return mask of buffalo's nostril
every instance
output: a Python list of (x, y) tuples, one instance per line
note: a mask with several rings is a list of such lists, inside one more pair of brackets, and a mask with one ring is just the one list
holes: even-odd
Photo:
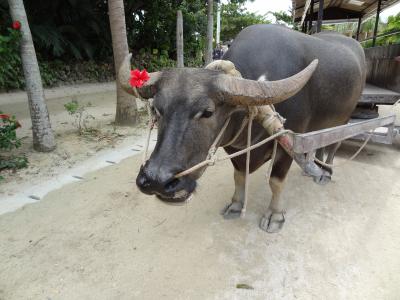
[(164, 187), (166, 192), (174, 191), (178, 184), (179, 184), (180, 180), (176, 178), (173, 179), (166, 184), (165, 185)]
[(147, 178), (147, 177), (143, 175), (139, 175), (137, 179), (137, 185), (142, 188), (148, 188), (151, 184), (151, 183)]

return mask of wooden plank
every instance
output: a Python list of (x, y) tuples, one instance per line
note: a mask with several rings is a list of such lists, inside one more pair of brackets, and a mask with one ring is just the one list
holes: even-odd
[(382, 0), (378, 0), (378, 4), (376, 13), (376, 17), (374, 29), (373, 38), (372, 47), (375, 47), (376, 41), (377, 32), (378, 28), (380, 15), (381, 9)]
[(325, 129), (302, 134), (293, 134), (293, 151), (296, 153), (307, 153), (315, 150), (361, 134), (377, 128), (394, 124), (395, 120), (395, 115), (391, 115), (389, 116), (343, 125)]
[(303, 10), (301, 19), (300, 24), (301, 27), (302, 25), (302, 28), (305, 28), (306, 26), (305, 22), (308, 9), (310, 5), (311, 1), (312, 0), (306, 0), (305, 6)]
[(400, 93), (400, 64), (397, 57), (400, 57), (400, 45), (391, 45), (387, 46), (383, 46), (365, 49), (367, 72), (367, 82), (374, 85), (394, 91)]
[[(389, 126), (391, 127), (380, 127), (373, 131), (371, 135), (370, 142), (378, 143), (383, 144), (387, 144), (389, 145), (393, 143), (394, 136), (398, 133), (394, 131), (394, 126)], [(369, 134), (364, 133), (359, 135), (358, 135), (351, 138), (352, 139), (365, 141), (369, 136)]]
[(362, 96), (358, 103), (380, 104), (391, 104), (389, 105), (396, 103), (400, 98), (400, 93), (386, 89), (375, 86), (367, 83), (363, 91)]
[(317, 32), (321, 32), (323, 19), (324, 4), (324, 0), (319, 0), (319, 8), (318, 13), (317, 28)]
[[(325, 11), (333, 8), (337, 9), (343, 12), (341, 17), (339, 19), (345, 20), (349, 19), (348, 14), (352, 12), (357, 14), (357, 19), (360, 15), (364, 21), (376, 14), (378, 0), (361, 0), (362, 5), (355, 4), (348, 0), (325, 0)], [(292, 6), (294, 9), (293, 13), (293, 17), (295, 22), (300, 22), (304, 13), (305, 6), (306, 2), (305, 0), (292, 0)], [(399, 0), (386, 0), (381, 2), (381, 11), (399, 2)], [(329, 16), (325, 16), (323, 20), (333, 20)]]

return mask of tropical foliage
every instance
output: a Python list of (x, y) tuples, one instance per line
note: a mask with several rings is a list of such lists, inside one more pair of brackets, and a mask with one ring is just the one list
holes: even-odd
[[(107, 21), (107, 6), (104, 1), (92, 0), (73, 0), (61, 1), (44, 0), (40, 1), (25, 1), (25, 8), (27, 12), (28, 18), (36, 48), (42, 59), (57, 57), (82, 59), (83, 58), (91, 58), (110, 55), (110, 37), (108, 32)], [(0, 5), (1, 15), (5, 16), (6, 23), (10, 23), (10, 17), (7, 13), (8, 9), (8, 5), (6, 0), (0, 0)]]
[[(384, 35), (394, 33), (393, 35), (378, 37), (376, 41), (376, 45), (379, 46), (393, 44), (400, 44), (400, 13), (393, 16), (389, 16), (387, 23), (385, 23), (379, 20), (378, 27), (378, 35)], [(371, 18), (362, 23), (360, 30), (359, 40), (362, 41), (362, 45), (365, 47), (372, 47), (373, 44), (372, 39), (375, 27), (375, 18)], [(323, 26), (324, 30), (334, 30), (338, 32), (342, 33), (348, 36), (355, 36), (357, 29), (357, 23), (353, 22), (354, 23), (345, 23), (333, 25), (327, 25)]]
[[(376, 45), (381, 46), (393, 44), (400, 44), (400, 13), (394, 16), (389, 16), (388, 21), (386, 24), (380, 21), (378, 25), (378, 35), (385, 35), (376, 39)], [(362, 29), (364, 32), (364, 36), (360, 39), (367, 38), (372, 38), (373, 34), (375, 19), (370, 19), (363, 24)], [(373, 46), (372, 40), (368, 40), (361, 44), (367, 48)], [(393, 36), (389, 34), (394, 33)]]
[(268, 15), (272, 15), (275, 19), (275, 23), (278, 24), (283, 25), (287, 25), (292, 27), (294, 24), (292, 14), (290, 14), (284, 11), (274, 12), (270, 11), (269, 13), (268, 11)]
[[(42, 60), (53, 58), (59, 58), (64, 60), (77, 59), (83, 60), (90, 59), (101, 60), (112, 55), (111, 39), (108, 16), (107, 0), (44, 0), (40, 1), (25, 1), (26, 9), (37, 52)], [(143, 48), (150, 49), (166, 50), (173, 57), (175, 49), (175, 33), (176, 11), (179, 7), (183, 11), (185, 40), (185, 47), (188, 55), (196, 53), (196, 49), (202, 46), (201, 39), (205, 34), (206, 25), (205, 0), (181, 0), (177, 1), (157, 0), (152, 1), (132, 0), (126, 0), (125, 9), (129, 44), (131, 49), (138, 51)], [(0, 33), (5, 31), (6, 26), (12, 22), (8, 13), (7, 0), (0, 0), (0, 15), (5, 22), (0, 24)]]
[[(11, 151), (20, 147), (21, 145), (21, 140), (17, 137), (16, 130), (21, 126), (14, 116), (3, 114), (0, 110), (0, 171), (4, 169), (17, 169), (22, 168), (27, 166), (27, 161), (26, 157), (22, 156), (16, 156), (11, 154)], [(2, 178), (0, 174), (0, 181)]]
[(4, 35), (0, 33), (0, 86), (7, 86), (11, 88), (21, 88), (23, 85), (22, 79), (20, 75), (21, 73), (21, 63), (19, 51), (19, 43), (21, 35), (19, 28), (15, 27), (16, 29), (10, 27), (6, 28)]
[(258, 15), (247, 11), (243, 4), (244, 3), (233, 2), (226, 4), (222, 4), (221, 11), (221, 37), (225, 40), (230, 40), (234, 38), (242, 29), (248, 26), (255, 24), (263, 24), (270, 23), (264, 16)]
[[(400, 14), (399, 12), (396, 16), (389, 16), (387, 25), (383, 33), (386, 34), (392, 33), (400, 31)], [(383, 38), (382, 42), (385, 44), (399, 44), (400, 42), (400, 33), (397, 33), (397, 34), (389, 36)]]

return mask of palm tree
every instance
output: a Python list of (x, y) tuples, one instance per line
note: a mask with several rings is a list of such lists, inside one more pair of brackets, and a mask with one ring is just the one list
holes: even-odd
[(213, 0), (207, 0), (207, 42), (205, 60), (206, 65), (212, 62), (213, 34)]
[(184, 67), (184, 61), (183, 42), (183, 21), (182, 12), (183, 11), (179, 10), (177, 12), (177, 25), (176, 32), (177, 52), (177, 67), (181, 68)]
[[(109, 17), (111, 30), (115, 69), (117, 74), (123, 60), (129, 52), (128, 48), (126, 28), (124, 6), (123, 0), (108, 0)], [(119, 125), (134, 125), (137, 121), (138, 118), (136, 101), (128, 94), (124, 92), (117, 82), (117, 101), (115, 122)]]
[(23, 0), (9, 0), (9, 5), (10, 13), (14, 22), (18, 21), (21, 25), (21, 31), (22, 35), (21, 42), (21, 55), (24, 74), (32, 124), (33, 142), (33, 148), (38, 151), (43, 152), (48, 152), (54, 150), (56, 145), (45, 100), (41, 77), (35, 50), (27, 18)]

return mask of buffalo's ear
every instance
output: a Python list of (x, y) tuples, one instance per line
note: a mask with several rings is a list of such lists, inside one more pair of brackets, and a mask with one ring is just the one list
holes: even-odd
[(153, 72), (148, 74), (150, 78), (143, 86), (139, 88), (135, 88), (131, 86), (129, 82), (131, 76), (130, 72), (131, 70), (130, 63), (132, 54), (128, 54), (125, 58), (119, 70), (117, 79), (119, 84), (122, 88), (126, 92), (133, 95), (138, 98), (140, 98), (139, 95), (143, 98), (146, 99), (152, 98), (156, 92), (155, 84), (160, 78), (163, 72)]

